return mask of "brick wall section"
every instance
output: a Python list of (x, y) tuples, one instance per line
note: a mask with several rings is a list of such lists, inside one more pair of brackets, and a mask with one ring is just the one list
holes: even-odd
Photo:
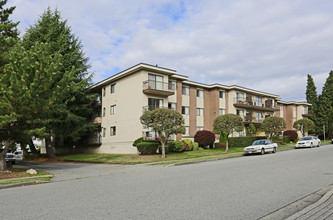
[(218, 89), (214, 89), (209, 91), (208, 90), (204, 90), (204, 130), (208, 130), (212, 131), (213, 129), (213, 123), (215, 119), (218, 115), (219, 111), (219, 91)]
[[(176, 108), (177, 112), (182, 113), (182, 81), (177, 80), (176, 85)], [(179, 135), (176, 135), (176, 140), (180, 140), (181, 138), (181, 134), (177, 134)]]
[(189, 100), (190, 104), (189, 109), (189, 136), (194, 136), (196, 132), (196, 117), (197, 99), (197, 88), (195, 87), (190, 87), (189, 96)]
[(225, 97), (225, 114), (228, 114), (229, 112), (229, 106), (228, 108), (229, 98), (228, 92), (229, 91), (225, 90), (225, 95), (224, 93)]
[(293, 130), (293, 105), (284, 105), (284, 118), (286, 122), (286, 130)]

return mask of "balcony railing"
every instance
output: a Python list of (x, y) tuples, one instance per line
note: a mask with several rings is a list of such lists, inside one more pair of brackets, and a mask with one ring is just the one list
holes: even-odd
[(146, 111), (150, 111), (160, 108), (166, 108), (164, 107), (163, 107), (155, 105), (146, 105), (148, 106), (144, 106), (143, 109), (143, 113), (148, 112)]
[(273, 101), (267, 100), (264, 102), (262, 101), (252, 100), (238, 97), (233, 99), (234, 106), (237, 107), (243, 108), (256, 110), (263, 111), (278, 111), (279, 109), (273, 107), (272, 102)]
[(145, 94), (149, 94), (161, 96), (169, 96), (174, 94), (175, 88), (175, 83), (171, 82), (167, 83), (158, 81), (150, 80), (148, 80), (143, 82), (143, 91)]

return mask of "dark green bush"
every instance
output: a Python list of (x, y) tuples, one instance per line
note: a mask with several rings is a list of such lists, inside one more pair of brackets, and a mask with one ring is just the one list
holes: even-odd
[(199, 144), (196, 142), (194, 142), (193, 145), (193, 151), (198, 150), (199, 150)]
[(274, 143), (285, 144), (290, 143), (291, 139), (290, 140), (290, 136), (283, 136), (283, 139), (280, 139), (279, 136), (274, 136), (272, 139), (272, 140)]
[[(167, 154), (171, 151), (169, 151), (169, 146), (167, 145), (165, 145), (165, 154)], [(160, 149), (158, 151), (160, 155), (162, 152), (162, 146), (160, 145), (158, 149)]]
[(169, 141), (167, 142), (168, 150), (169, 153), (174, 152), (175, 142), (176, 141)]
[(141, 142), (137, 144), (137, 148), (140, 154), (145, 155), (149, 155), (156, 154), (156, 152), (158, 148), (160, 145), (160, 143), (158, 142)]
[(181, 141), (175, 141), (175, 143), (174, 147), (173, 152), (183, 152), (184, 150), (184, 143)]
[(255, 140), (266, 139), (268, 138), (265, 136), (246, 136), (244, 137), (229, 137), (229, 146), (230, 148), (235, 147), (246, 147), (252, 145), (252, 144)]
[(145, 140), (143, 139), (145, 138), (141, 137), (137, 139), (133, 142), (132, 146), (136, 147), (138, 143), (142, 142)]

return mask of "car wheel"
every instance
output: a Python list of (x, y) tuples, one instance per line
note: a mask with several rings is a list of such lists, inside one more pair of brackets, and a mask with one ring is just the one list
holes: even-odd
[(276, 153), (276, 147), (274, 147), (272, 153)]
[(265, 154), (265, 150), (263, 149), (262, 148), (260, 154), (263, 155)]
[(317, 147), (320, 147), (320, 142), (319, 142)]
[(313, 148), (313, 143), (311, 143), (310, 148)]

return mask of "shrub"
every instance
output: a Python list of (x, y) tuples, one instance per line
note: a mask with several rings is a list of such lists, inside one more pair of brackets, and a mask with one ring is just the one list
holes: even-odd
[(215, 148), (220, 149), (222, 149), (226, 147), (225, 143), (215, 143)]
[[(169, 151), (169, 146), (167, 145), (165, 145), (165, 154), (167, 154), (171, 151)], [(160, 145), (158, 149), (159, 154), (163, 153), (162, 152), (162, 148)]]
[(187, 151), (192, 151), (193, 149), (193, 144), (192, 140), (188, 139), (183, 139), (182, 141), (184, 144), (184, 150)]
[(184, 143), (181, 141), (174, 141), (174, 145), (173, 152), (183, 152), (184, 150)]
[(194, 142), (193, 145), (193, 151), (199, 150), (199, 146), (197, 142)]
[(215, 140), (215, 134), (213, 132), (206, 130), (200, 130), (202, 131), (197, 131), (194, 137), (194, 141), (198, 143), (200, 147), (203, 147), (210, 146), (210, 148), (213, 148)]
[(298, 135), (296, 131), (294, 130), (287, 130), (283, 132), (284, 137), (285, 136), (289, 136), (291, 141), (295, 141), (297, 139)]
[(141, 142), (135, 145), (138, 145), (136, 146), (140, 154), (145, 155), (157, 154), (156, 153), (156, 152), (158, 148), (160, 145), (160, 143), (156, 142)]
[(286, 144), (290, 142), (290, 137), (288, 136), (283, 136), (283, 139), (280, 139), (279, 136), (274, 136), (273, 138), (272, 136), (272, 140), (274, 143), (285, 144)]
[(252, 144), (255, 140), (266, 139), (268, 138), (265, 136), (246, 136), (244, 137), (230, 137), (229, 140), (229, 146), (230, 148), (235, 147), (246, 147), (252, 145)]
[(144, 139), (145, 138), (141, 137), (137, 139), (133, 142), (132, 146), (136, 147), (138, 143), (140, 143), (144, 141)]

